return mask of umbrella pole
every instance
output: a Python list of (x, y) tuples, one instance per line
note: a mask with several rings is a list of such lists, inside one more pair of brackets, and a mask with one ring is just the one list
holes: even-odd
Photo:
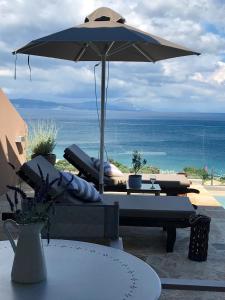
[(105, 78), (106, 72), (105, 68), (106, 62), (105, 56), (102, 56), (101, 65), (101, 113), (100, 132), (100, 164), (99, 183), (99, 190), (100, 194), (103, 194), (104, 190), (104, 136), (105, 116)]

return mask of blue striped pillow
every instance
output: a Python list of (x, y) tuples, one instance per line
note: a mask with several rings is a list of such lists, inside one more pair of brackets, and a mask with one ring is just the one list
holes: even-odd
[[(98, 202), (102, 200), (102, 199), (99, 193), (92, 184), (81, 178), (75, 175), (73, 175), (74, 177), (71, 183), (71, 186), (69, 190), (71, 191), (73, 195), (81, 200), (81, 201), (86, 202)], [(72, 174), (68, 172), (61, 172), (64, 178), (68, 181), (72, 180), (71, 179)]]

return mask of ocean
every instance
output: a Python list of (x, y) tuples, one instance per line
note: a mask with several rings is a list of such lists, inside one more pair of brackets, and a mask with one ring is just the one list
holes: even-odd
[[(156, 113), (128, 112), (107, 112), (107, 117), (105, 133), (105, 146), (108, 158), (112, 158), (119, 161), (124, 164), (130, 166), (132, 151), (136, 150), (140, 151), (149, 164), (158, 167), (164, 171), (181, 171), (185, 167), (190, 166), (202, 168), (207, 167), (209, 171), (213, 170), (213, 172), (219, 175), (225, 174), (225, 114), (178, 114)], [(80, 111), (61, 109), (62, 110), (30, 109), (17, 109), (29, 125), (33, 121), (42, 118), (54, 119), (57, 124), (59, 130), (55, 152), (58, 159), (62, 159), (64, 150), (68, 146), (74, 143), (78, 145), (91, 156), (98, 157), (99, 141), (99, 127), (97, 118), (95, 112), (80, 110)]]

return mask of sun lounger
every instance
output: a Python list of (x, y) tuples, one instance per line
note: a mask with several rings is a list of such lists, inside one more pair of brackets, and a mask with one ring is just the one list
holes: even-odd
[[(98, 170), (94, 167), (93, 162), (89, 156), (80, 148), (75, 144), (68, 147), (64, 150), (64, 158), (79, 170), (79, 174), (85, 177), (86, 180), (93, 182), (98, 189), (99, 183), (99, 174)], [(168, 195), (174, 195), (192, 193), (199, 193), (199, 191), (195, 189), (190, 188), (190, 182), (187, 177), (183, 174), (149, 174), (149, 178), (154, 175), (156, 179), (155, 183), (160, 185), (162, 193), (166, 193)], [(104, 176), (104, 181), (105, 185), (104, 187), (105, 191), (126, 191), (126, 177), (112, 177)], [(144, 183), (148, 183), (150, 182), (145, 180)]]
[[(110, 246), (116, 248), (123, 249), (122, 239), (119, 236), (119, 207), (117, 201), (109, 204), (100, 203), (97, 205), (90, 203), (85, 203), (85, 206), (82, 202), (75, 198), (65, 191), (66, 179), (62, 178), (62, 182), (59, 186), (56, 182), (49, 191), (49, 196), (54, 198), (59, 195), (56, 199), (56, 204), (54, 208), (55, 212), (51, 217), (50, 221), (51, 225), (50, 233), (52, 238), (87, 240), (100, 240), (109, 241)], [(41, 184), (42, 179), (38, 167), (39, 165), (45, 179), (48, 173), (50, 183), (53, 179), (61, 177), (59, 171), (52, 166), (44, 157), (38, 156), (28, 162), (23, 164), (17, 173), (20, 177), (34, 189), (38, 189)], [(4, 219), (9, 217), (9, 214), (3, 214)], [(43, 237), (47, 237), (46, 232), (43, 230)]]
[[(104, 194), (102, 203), (92, 203), (93, 207), (104, 204), (105, 205), (111, 205), (115, 202), (119, 202), (119, 224), (122, 226), (130, 226), (163, 227), (167, 233), (167, 239), (166, 248), (168, 252), (172, 252), (176, 238), (176, 228), (190, 227), (189, 220), (190, 216), (195, 214), (195, 210), (187, 197), (165, 196), (138, 196), (134, 195), (126, 196), (128, 195)], [(41, 180), (37, 165), (41, 167), (44, 176), (49, 175), (50, 181), (58, 177), (59, 173), (47, 160), (40, 156), (39, 156), (22, 165), (18, 173), (18, 175), (34, 188), (38, 188)], [(77, 205), (81, 205), (81, 202), (73, 197), (69, 194), (60, 197), (60, 201), (70, 201), (70, 203)], [(55, 184), (50, 192), (53, 197), (58, 191), (59, 187)]]

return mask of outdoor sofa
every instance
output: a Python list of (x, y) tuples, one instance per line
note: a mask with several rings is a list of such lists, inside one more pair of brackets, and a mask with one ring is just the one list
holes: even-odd
[[(162, 227), (167, 233), (166, 249), (168, 252), (172, 252), (176, 238), (176, 228), (182, 228), (190, 226), (189, 220), (190, 216), (194, 216), (196, 212), (188, 197), (166, 196), (121, 195), (113, 193), (114, 194), (106, 194), (102, 195), (102, 201), (93, 203), (82, 203), (83, 207), (92, 205), (93, 209), (94, 209), (100, 205), (111, 205), (115, 202), (119, 204), (119, 226), (134, 226), (157, 227)], [(45, 177), (48, 173), (50, 181), (59, 176), (59, 171), (42, 156), (38, 156), (24, 164), (19, 168), (18, 175), (33, 188), (36, 189), (41, 185), (41, 177), (38, 168), (39, 165)], [(58, 205), (61, 205), (65, 201), (71, 204), (81, 206), (81, 201), (67, 192), (63, 192), (65, 193), (58, 198)], [(60, 192), (60, 188), (56, 184), (52, 186), (50, 196), (53, 196)], [(65, 220), (67, 217), (65, 213)]]
[[(79, 172), (79, 176), (83, 177), (88, 181), (93, 182), (98, 189), (99, 183), (99, 172), (94, 166), (93, 161), (90, 156), (85, 153), (79, 146), (74, 144), (64, 149), (64, 158), (76, 168), (77, 168)], [(155, 183), (160, 185), (161, 189), (161, 193), (166, 193), (167, 195), (174, 196), (181, 194), (194, 193), (200, 193), (197, 189), (190, 188), (190, 182), (187, 177), (183, 174), (149, 174), (149, 178), (153, 175), (156, 179)], [(104, 191), (117, 191), (126, 192), (126, 182), (127, 180), (125, 176), (121, 177), (112, 177), (104, 176)], [(146, 179), (143, 183), (150, 183)]]

